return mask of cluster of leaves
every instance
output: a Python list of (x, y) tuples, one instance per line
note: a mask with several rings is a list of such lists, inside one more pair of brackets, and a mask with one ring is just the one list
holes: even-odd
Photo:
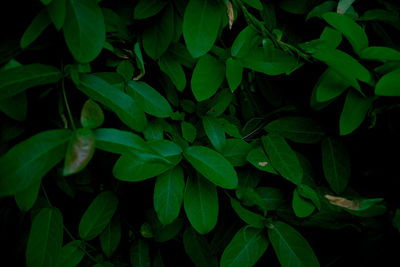
[[(397, 179), (390, 180), (398, 162), (384, 155), (397, 148), (398, 103), (394, 97), (400, 95), (400, 47), (391, 36), (400, 34), (400, 8), (385, 0), (368, 3), (352, 0), (328, 1), (300, 0), (265, 1), (255, 0), (117, 0), (40, 0), (32, 3), (23, 25), (26, 31), (14, 32), (0, 46), (0, 108), (1, 112), (0, 185), (2, 228), (3, 241), (15, 243), (9, 249), (13, 261), (31, 266), (188, 266), (250, 266), (267, 262), (284, 266), (316, 266), (348, 263), (358, 245), (352, 238), (347, 246), (338, 231), (344, 231), (345, 238), (367, 232), (364, 238), (374, 237), (377, 242), (365, 247), (371, 251), (379, 244), (395, 236), (400, 228), (400, 211), (395, 203)], [(32, 10), (38, 11), (32, 21)], [(371, 253), (371, 258), (382, 255)]]

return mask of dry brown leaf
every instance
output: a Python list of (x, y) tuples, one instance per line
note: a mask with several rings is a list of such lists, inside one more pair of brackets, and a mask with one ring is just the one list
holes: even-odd
[(324, 197), (333, 205), (339, 206), (345, 208), (352, 210), (358, 210), (361, 206), (362, 202), (359, 200), (351, 200), (341, 197), (334, 196), (330, 195), (325, 195)]
[(263, 167), (267, 165), (269, 163), (267, 162), (259, 162), (258, 165)]
[(229, 29), (231, 30), (234, 20), (234, 14), (232, 5), (230, 1), (228, 1), (226, 5), (227, 9), (227, 14), (229, 22)]

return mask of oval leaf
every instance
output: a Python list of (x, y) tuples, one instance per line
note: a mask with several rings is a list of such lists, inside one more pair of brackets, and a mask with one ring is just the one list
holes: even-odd
[(58, 31), (63, 27), (66, 15), (66, 0), (52, 0), (52, 1), (47, 7), (47, 9), (49, 16), (55, 27)]
[(263, 147), (259, 147), (255, 148), (249, 152), (246, 158), (250, 163), (258, 169), (264, 171), (275, 174), (277, 174), (277, 173), (274, 168), (273, 168), (270, 160), (267, 156), (262, 148)]
[(241, 203), (233, 198), (230, 199), (231, 205), (233, 209), (239, 217), (241, 219), (250, 226), (261, 229), (264, 228), (266, 219), (262, 216), (247, 209), (242, 206)]
[(214, 185), (207, 180), (200, 176), (201, 177), (189, 177), (186, 184), (184, 195), (184, 206), (185, 212), (191, 224), (196, 231), (201, 234), (205, 234), (211, 231), (215, 226), (217, 222), (219, 209), (218, 201), (218, 197), (215, 185)]
[(74, 240), (63, 246), (60, 252), (57, 263), (57, 267), (74, 267), (78, 265), (81, 261), (85, 255), (85, 253), (83, 249), (82, 249), (84, 245), (82, 241), (80, 240)]
[(145, 19), (153, 16), (159, 13), (164, 7), (168, 2), (164, 0), (140, 0), (138, 4), (135, 6), (134, 13), (134, 19), (140, 20), (141, 19)]
[(241, 139), (227, 139), (224, 147), (222, 147), (221, 154), (234, 166), (241, 166), (246, 165), (247, 161), (246, 158), (252, 147), (250, 144), (245, 141)]
[(130, 258), (131, 266), (144, 267), (150, 267), (150, 263), (151, 263), (150, 259), (150, 255), (149, 246), (147, 241), (140, 238), (133, 243), (133, 244), (130, 251)]
[(85, 102), (85, 103), (82, 109), (81, 114), (80, 120), (83, 127), (90, 128), (96, 128), (100, 126), (101, 126), (104, 121), (104, 114), (101, 108), (97, 103), (90, 99)]
[(309, 216), (314, 212), (315, 208), (315, 207), (312, 202), (303, 198), (299, 195), (298, 189), (295, 189), (293, 193), (292, 206), (293, 209), (296, 216), (300, 218), (304, 218)]
[(105, 43), (105, 32), (106, 34), (104, 19), (102, 12), (96, 1), (88, 0), (70, 0), (66, 2), (67, 10), (66, 16), (63, 28), (64, 38), (71, 53), (76, 60), (81, 63), (87, 63), (93, 61), (100, 53)]
[(203, 117), (202, 121), (205, 132), (211, 143), (217, 151), (221, 151), (224, 146), (225, 146), (226, 142), (225, 132), (223, 126), (219, 121), (218, 119), (214, 117), (210, 117), (206, 116), (207, 117)]
[(26, 251), (26, 267), (34, 267), (38, 266), (49, 267), (56, 266), (63, 241), (63, 220), (61, 212), (55, 208), (45, 208), (40, 210), (33, 220), (28, 240)]
[(160, 59), (158, 62), (160, 68), (164, 73), (168, 75), (172, 82), (174, 84), (178, 91), (182, 92), (185, 89), (186, 85), (186, 78), (185, 73), (182, 67), (176, 57), (169, 54), (164, 54)]
[(118, 199), (111, 191), (106, 191), (101, 193), (94, 199), (85, 212), (82, 217), (80, 221), (79, 228), (79, 236), (84, 240), (91, 240), (100, 234), (105, 228), (110, 221), (116, 210), (118, 206)]
[(321, 103), (322, 102), (327, 102), (334, 99), (340, 95), (350, 86), (350, 82), (345, 79), (334, 70), (329, 67), (320, 77), (315, 87), (316, 101)]
[(238, 88), (242, 81), (243, 69), (241, 62), (232, 58), (228, 58), (226, 61), (226, 76), (229, 87), (232, 92), (233, 92)]
[(375, 89), (375, 93), (376, 95), (385, 96), (400, 96), (400, 89), (398, 85), (399, 85), (400, 81), (400, 69), (397, 69), (385, 75), (380, 78), (380, 79), (377, 83)]
[(26, 189), (18, 193), (14, 196), (16, 202), (20, 210), (25, 212), (31, 209), (35, 203), (36, 201), (38, 196), (41, 183), (40, 182), (36, 182), (31, 185)]
[(384, 62), (387, 61), (391, 61), (400, 60), (400, 52), (394, 49), (388, 47), (372, 46), (366, 48), (362, 50), (359, 56), (363, 59), (370, 60), (375, 60)]
[(217, 267), (218, 265), (217, 259), (215, 255), (213, 255), (211, 248), (206, 238), (197, 234), (190, 226), (185, 231), (183, 235), (183, 243), (185, 251), (195, 265), (197, 267)]
[(20, 46), (23, 50), (25, 48), (35, 41), (46, 28), (50, 25), (51, 21), (46, 10), (47, 9), (43, 9), (33, 20), (32, 22), (26, 30), (23, 35), (20, 42)]
[(238, 183), (238, 179), (237, 174), (233, 167), (222, 155), (211, 149), (206, 147), (200, 146), (194, 146), (187, 148), (184, 152), (184, 156), (196, 170), (206, 178), (212, 182), (216, 185), (228, 189), (233, 189), (237, 187)]
[(99, 237), (102, 250), (107, 257), (108, 258), (110, 258), (119, 245), (121, 238), (121, 227), (120, 218), (117, 213), (116, 215), (114, 215), (110, 222), (106, 227)]

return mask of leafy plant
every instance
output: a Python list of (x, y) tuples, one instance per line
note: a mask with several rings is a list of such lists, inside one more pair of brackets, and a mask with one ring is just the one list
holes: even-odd
[(398, 242), (392, 245), (400, 230), (398, 196), (397, 160), (399, 124), (400, 45), (395, 37), (400, 31), (400, 6), (394, 1), (254, 0), (43, 0), (12, 3), (1, 8), (13, 19), (1, 22), (4, 37), (0, 44), (0, 172), (1, 232), (5, 262), (13, 262), (15, 266), (264, 266), (380, 266), (397, 261)]

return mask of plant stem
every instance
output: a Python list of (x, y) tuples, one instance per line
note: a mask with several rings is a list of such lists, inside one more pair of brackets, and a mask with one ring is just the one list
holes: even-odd
[(76, 130), (76, 128), (69, 105), (66, 94), (65, 87), (64, 76), (62, 79), (62, 88), (63, 96), (67, 111), (71, 124), (73, 130)]

